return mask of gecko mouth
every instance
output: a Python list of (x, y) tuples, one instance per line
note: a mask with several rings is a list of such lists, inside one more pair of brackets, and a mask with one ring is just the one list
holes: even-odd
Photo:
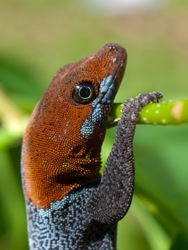
[(113, 78), (117, 86), (118, 85), (121, 83), (121, 82), (123, 78), (125, 70), (127, 59), (127, 55), (126, 50), (122, 47), (118, 45), (114, 44), (108, 44), (103, 47), (108, 49), (108, 53), (111, 54), (111, 58), (110, 59), (112, 62), (112, 66), (109, 73)]
[(95, 105), (95, 103), (108, 104), (114, 103), (113, 102), (114, 98), (119, 88), (121, 82), (123, 78), (125, 70), (127, 58), (127, 54), (124, 48), (123, 48), (118, 45), (112, 44), (108, 44), (104, 46), (104, 49), (108, 49), (109, 59), (110, 68), (108, 74), (101, 82), (100, 87), (99, 94), (95, 101), (94, 100), (93, 105)]

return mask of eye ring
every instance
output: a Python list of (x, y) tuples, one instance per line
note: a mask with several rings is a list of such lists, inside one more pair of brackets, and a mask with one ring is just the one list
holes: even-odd
[(91, 102), (95, 98), (96, 94), (93, 86), (92, 83), (88, 82), (83, 82), (76, 86), (73, 92), (72, 96), (75, 102), (83, 104), (87, 104)]

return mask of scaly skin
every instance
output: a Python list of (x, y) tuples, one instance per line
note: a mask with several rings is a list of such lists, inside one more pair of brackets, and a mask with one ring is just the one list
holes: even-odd
[(58, 71), (45, 94), (34, 110), (24, 135), (22, 151), (22, 179), (27, 211), (29, 243), (30, 249), (47, 249), (104, 250), (116, 249), (116, 233), (117, 223), (126, 213), (131, 203), (134, 187), (134, 162), (132, 144), (138, 114), (141, 108), (148, 103), (156, 101), (162, 96), (158, 93), (140, 95), (134, 99), (127, 100), (124, 105), (122, 117), (118, 124), (115, 142), (107, 162), (106, 170), (101, 178), (99, 173), (101, 162), (100, 152), (106, 129), (106, 119), (123, 76), (126, 62), (126, 51), (118, 45), (108, 44), (99, 50), (78, 62), (65, 66)]

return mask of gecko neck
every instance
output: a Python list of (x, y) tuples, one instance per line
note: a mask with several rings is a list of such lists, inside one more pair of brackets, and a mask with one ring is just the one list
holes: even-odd
[[(75, 117), (71, 116), (67, 125), (67, 121), (63, 115), (59, 117), (53, 113), (44, 108), (42, 102), (40, 102), (35, 109), (32, 115), (24, 136), (22, 151), (22, 164), (23, 186), (27, 204), (31, 203), (37, 207), (42, 207), (46, 209), (50, 207), (51, 202), (61, 200), (73, 190), (77, 188), (88, 184), (97, 182), (100, 180), (100, 176), (99, 172), (101, 164), (101, 148), (105, 133), (105, 128), (104, 124), (100, 124), (95, 127), (92, 135), (86, 138), (82, 136), (78, 128), (80, 128), (84, 118), (77, 119), (74, 123)], [(42, 112), (43, 119), (39, 119)]]
[(46, 209), (50, 207), (51, 202), (56, 201), (60, 201), (66, 196), (73, 190), (80, 187), (88, 184), (97, 182), (100, 180), (100, 176), (99, 172), (101, 163), (100, 162), (100, 157), (92, 159), (87, 157), (80, 160), (80, 158), (76, 159), (68, 158), (64, 159), (60, 159), (49, 157), (51, 159), (46, 158), (40, 159), (41, 163), (39, 168), (34, 167), (35, 160), (33, 160), (33, 164), (24, 164), (24, 168), (23, 172), (24, 180), (27, 180), (24, 185), (24, 191), (28, 199), (26, 200), (29, 205), (29, 203), (39, 208), (44, 208)]

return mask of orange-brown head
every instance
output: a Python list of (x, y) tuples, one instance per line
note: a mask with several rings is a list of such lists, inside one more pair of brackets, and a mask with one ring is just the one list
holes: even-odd
[(70, 191), (81, 186), (99, 181), (100, 177), (99, 171), (101, 163), (100, 156), (101, 146), (104, 138), (106, 126), (106, 121), (110, 108), (123, 76), (126, 62), (126, 52), (122, 47), (112, 44), (107, 45), (81, 60), (77, 62), (65, 66), (58, 71), (49, 87), (41, 100), (34, 109), (25, 133), (23, 141), (22, 154), (22, 172), (24, 191), (27, 203), (35, 205), (37, 207), (49, 208), (51, 202), (59, 200), (68, 195)]

